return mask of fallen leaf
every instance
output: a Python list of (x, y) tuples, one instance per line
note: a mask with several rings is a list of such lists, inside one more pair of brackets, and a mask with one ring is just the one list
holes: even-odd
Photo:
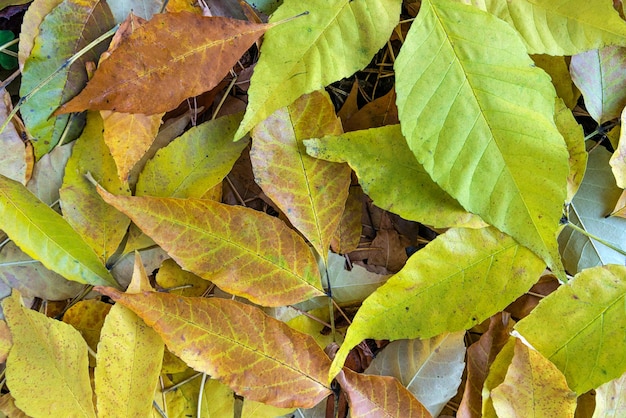
[(395, 102), (396, 98), (395, 89), (393, 89), (386, 94), (368, 103), (348, 118), (344, 124), (344, 128), (347, 132), (384, 126), (399, 124), (397, 108)]
[(349, 186), (348, 196), (346, 200), (346, 204), (338, 226), (330, 242), (331, 248), (335, 253), (346, 254), (351, 252), (357, 249), (360, 242), (361, 234), (362, 230), (361, 219), (363, 207), (363, 191), (359, 185)]
[[(626, 190), (626, 132), (620, 132), (619, 142), (609, 162), (611, 166), (618, 187)], [(621, 117), (620, 121), (626, 126), (626, 111), (622, 111)]]
[(487, 418), (500, 418), (497, 415), (493, 405), (493, 400), (491, 397), (491, 390), (504, 382), (508, 369), (512, 361), (514, 353), (514, 349), (517, 339), (513, 337), (509, 337), (489, 368), (487, 376), (485, 380), (482, 395), (482, 417)]
[(555, 87), (558, 97), (562, 99), (567, 108), (572, 109), (576, 106), (578, 97), (580, 96), (580, 93), (573, 82), (571, 77), (568, 63), (564, 56), (555, 56), (544, 54), (539, 55), (534, 55), (531, 57), (537, 66), (541, 68), (549, 74)]
[[(68, 309), (63, 316), (63, 322), (73, 326), (81, 335), (89, 347), (95, 352), (97, 351), (98, 343), (100, 340), (101, 330), (107, 315), (112, 305), (94, 299), (79, 301)], [(96, 361), (94, 357), (90, 356), (89, 361), (90, 367), (95, 367)]]
[(569, 153), (569, 162), (570, 170), (567, 179), (567, 195), (566, 202), (571, 202), (578, 190), (583, 180), (587, 166), (588, 156), (585, 145), (585, 138), (582, 126), (578, 124), (569, 108), (565, 104), (562, 99), (557, 98), (555, 112), (555, 124), (565, 140)]
[(228, 385), (239, 394), (250, 399), (280, 407), (312, 407), (331, 393), (324, 382), (330, 361), (311, 337), (293, 330), (285, 324), (266, 315), (258, 308), (231, 300), (215, 298), (188, 298), (164, 293), (146, 292), (139, 294), (124, 294), (112, 288), (99, 287), (97, 290), (131, 309), (159, 333), (169, 348), (192, 368), (206, 373)]
[(69, 143), (69, 144), (58, 146), (38, 160), (34, 165), (32, 177), (26, 186), (32, 193), (49, 206), (53, 205), (60, 197), (59, 190), (62, 185), (65, 168), (73, 150), (74, 142)]
[[(25, 185), (32, 174), (32, 166), (29, 159), (26, 145), (17, 128), (21, 122), (15, 117), (10, 124), (0, 134), (0, 146), (4, 152), (0, 157), (0, 174), (17, 181)], [(0, 120), (5, 120), (12, 109), (10, 95), (5, 89), (0, 89)]]
[(626, 373), (620, 377), (610, 381), (602, 385), (596, 389), (596, 397), (595, 395), (596, 407), (593, 414), (593, 418), (618, 418), (626, 415)]

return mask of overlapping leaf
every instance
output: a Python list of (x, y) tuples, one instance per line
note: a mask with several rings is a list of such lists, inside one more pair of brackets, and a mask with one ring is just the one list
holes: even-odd
[(401, 416), (409, 418), (428, 418), (432, 416), (424, 406), (394, 377), (358, 374), (345, 367), (336, 377), (349, 399), (351, 416), (356, 418), (396, 417)]
[(349, 351), (365, 338), (390, 339), (430, 338), (442, 333), (468, 329), (501, 310), (530, 288), (538, 279), (544, 266), (541, 260), (510, 237), (490, 227), (481, 229), (450, 229), (411, 257), (404, 268), (365, 300), (348, 329), (345, 340), (334, 360), (331, 370), (331, 379), (339, 371)]
[[(20, 132), (16, 129), (21, 123), (17, 119), (13, 119), (12, 123), (10, 123), (4, 131), (0, 133), (0, 148), (4, 151), (0, 157), (0, 174), (24, 184), (29, 180), (32, 173), (32, 156), (27, 155), (29, 150), (20, 136)], [(11, 110), (11, 101), (9, 93), (5, 89), (0, 89), (0, 120), (4, 121)]]
[(78, 232), (99, 257), (102, 264), (106, 263), (108, 259), (117, 249), (125, 235), (130, 223), (130, 219), (103, 201), (94, 188), (84, 176), (89, 173), (107, 188), (123, 195), (131, 195), (128, 186), (119, 180), (115, 163), (108, 148), (104, 142), (102, 134), (102, 119), (98, 113), (93, 112), (88, 115), (86, 127), (81, 136), (75, 143), (71, 157), (66, 166), (63, 185), (60, 191), (60, 196), (64, 219)]
[(496, 413), (491, 396), (491, 390), (498, 386), (504, 381), (505, 377), (513, 358), (516, 338), (510, 336), (504, 345), (489, 368), (488, 374), (485, 380), (482, 392), (483, 397), (482, 402), (482, 414), (478, 415), (486, 418), (499, 418)]
[(583, 179), (586, 169), (588, 156), (585, 145), (585, 140), (582, 126), (578, 124), (569, 108), (567, 107), (562, 99), (557, 97), (555, 111), (555, 123), (566, 142), (569, 154), (569, 164), (570, 168), (567, 180), (567, 197), (566, 201), (570, 202), (578, 190)]
[(610, 1), (564, 0), (520, 0), (503, 2), (499, 0), (466, 0), (472, 3), (508, 22), (519, 32), (531, 54), (568, 55), (574, 55), (587, 50), (600, 48), (609, 45), (626, 45), (626, 23), (622, 20)]
[(594, 413), (593, 418), (618, 418), (626, 415), (626, 373), (619, 378), (613, 380), (602, 385), (596, 389), (596, 397), (595, 395), (596, 407)]
[(163, 112), (176, 108), (185, 98), (196, 96), (211, 89), (217, 85), (247, 49), (264, 33), (268, 26), (220, 17), (205, 17), (188, 12), (158, 14), (131, 34), (99, 67), (85, 89), (79, 95), (58, 110), (62, 113), (81, 111), (87, 109), (112, 110), (118, 112), (152, 114)]
[(451, 197), (438, 186), (418, 162), (407, 145), (398, 124), (377, 128), (352, 132), (337, 136), (329, 136), (319, 139), (304, 140), (308, 153), (314, 157), (337, 162), (347, 162), (356, 173), (360, 184), (376, 205), (408, 219), (437, 227), (458, 227), (462, 226), (479, 227), (484, 225), (480, 218), (467, 212)]
[(527, 347), (518, 339), (515, 345), (513, 359), (503, 382), (491, 391), (491, 395), (495, 409), (499, 417), (525, 417), (573, 418), (576, 407), (576, 394), (569, 389), (562, 373), (549, 361), (538, 352)]
[(281, 306), (299, 302), (314, 296), (321, 296), (319, 272), (312, 253), (302, 238), (278, 219), (249, 208), (230, 206), (209, 200), (115, 196), (99, 188), (99, 192), (104, 200), (130, 217), (146, 234), (152, 238), (183, 268), (213, 282), (224, 290), (265, 306)]
[[(588, 166), (582, 183), (569, 208), (569, 221), (573, 224), (598, 237), (618, 248), (626, 251), (626, 219), (615, 217), (607, 217), (611, 212), (622, 191), (615, 185), (614, 180), (609, 164), (610, 153), (606, 149), (599, 147), (589, 154)], [(601, 243), (566, 226), (559, 236), (560, 249), (563, 255), (563, 262), (569, 274), (575, 274), (589, 267), (612, 263), (623, 265), (626, 261), (626, 256), (615, 250)]]
[(536, 65), (541, 68), (549, 74), (555, 87), (558, 97), (562, 99), (566, 106), (571, 109), (575, 107), (580, 93), (572, 81), (569, 68), (569, 63), (564, 56), (553, 56), (543, 54), (539, 55), (533, 55), (532, 58)]
[[(24, 65), (20, 90), (21, 97), (28, 94), (76, 53), (114, 25), (110, 11), (106, 3), (98, 0), (65, 0), (52, 10), (43, 20), (30, 55)], [(55, 146), (66, 128), (69, 119), (68, 115), (58, 116), (52, 115), (58, 106), (79, 92), (86, 82), (85, 61), (96, 61), (99, 55), (107, 46), (102, 44), (95, 47), (72, 65), (65, 68), (22, 105), (21, 114), (32, 138), (36, 157), (40, 158)]]
[(619, 117), (626, 103), (626, 80), (623, 75), (626, 64), (626, 48), (612, 46), (588, 51), (572, 56), (570, 64), (570, 70), (572, 79), (584, 97), (585, 107), (594, 120), (599, 124)]
[(439, 336), (424, 340), (415, 339), (395, 341), (386, 346), (383, 351), (376, 356), (364, 373), (371, 375), (395, 376), (420, 402), (434, 417), (439, 416), (444, 406), (457, 392), (465, 364), (464, 360), (465, 354), (464, 331), (453, 333), (445, 333)]
[(18, 407), (30, 416), (71, 416), (96, 417), (92, 402), (92, 391), (89, 379), (87, 345), (79, 333), (70, 325), (51, 319), (40, 313), (26, 308), (22, 305), (19, 293), (15, 290), (11, 296), (3, 300), (3, 308), (13, 339), (13, 345), (8, 357), (6, 373), (7, 383)]
[(293, 225), (308, 239), (319, 254), (326, 258), (331, 240), (339, 224), (348, 194), (348, 190), (351, 180), (351, 173), (348, 166), (313, 158), (307, 154), (302, 139), (327, 135), (337, 135), (342, 133), (341, 121), (335, 116), (334, 107), (327, 93), (316, 92), (300, 98), (289, 106), (276, 111), (252, 131), (253, 142), (250, 157), (256, 181), (267, 196), (274, 201)]
[(280, 407), (312, 407), (331, 393), (325, 382), (330, 360), (311, 337), (293, 330), (285, 324), (266, 315), (258, 308), (231, 300), (215, 298), (190, 298), (162, 293), (124, 294), (111, 288), (98, 288), (105, 294), (134, 311), (161, 335), (168, 348), (193, 368), (206, 373), (226, 383), (238, 393), (250, 399)]
[(0, 228), (28, 255), (42, 262), (44, 266), (70, 280), (95, 285), (99, 284), (118, 285), (101, 262), (98, 257), (75, 230), (59, 215), (33, 195), (21, 184), (0, 175)]
[(626, 343), (626, 318), (624, 314), (624, 306), (626, 302), (626, 267), (615, 265), (589, 268), (576, 275), (574, 279), (548, 296), (533, 310), (531, 314), (516, 324), (515, 328), (530, 344), (558, 367), (563, 372), (571, 389), (580, 394), (620, 376), (626, 371), (626, 353), (623, 348)]
[(240, 141), (233, 143), (233, 135), (241, 119), (242, 114), (236, 114), (209, 121), (192, 128), (157, 152), (153, 159), (147, 162), (139, 177), (136, 188), (136, 196), (148, 195), (158, 197), (190, 197), (201, 198), (213, 187), (219, 184), (231, 169), (233, 164), (247, 145), (249, 141)]
[(302, 95), (318, 90), (363, 68), (369, 63), (374, 55), (386, 42), (399, 19), (401, 0), (315, 0), (304, 2), (297, 0), (285, 0), (271, 17), (270, 22), (276, 22), (306, 12), (310, 13), (291, 22), (273, 27), (264, 38), (260, 58), (254, 70), (249, 91), (249, 102), (244, 119), (234, 138), (240, 138), (278, 109), (289, 105)]
[[(618, 144), (614, 152), (609, 161), (618, 187), (626, 190), (626, 129), (620, 131), (620, 136)], [(626, 126), (626, 111), (622, 111), (621, 118), (622, 126)]]
[(534, 66), (516, 32), (509, 26), (492, 15), (472, 7), (447, 0), (423, 1), (418, 17), (413, 23), (402, 49), (395, 63), (397, 99), (402, 131), (418, 160), (437, 183), (471, 212), (510, 235), (539, 255), (557, 272), (562, 270), (555, 237), (566, 194), (566, 179), (568, 172), (568, 157), (564, 142), (553, 122), (555, 92), (547, 74)]

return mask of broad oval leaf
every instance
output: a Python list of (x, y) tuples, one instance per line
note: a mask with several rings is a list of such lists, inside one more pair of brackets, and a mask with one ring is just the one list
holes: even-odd
[(348, 329), (345, 340), (333, 362), (330, 378), (338, 373), (349, 351), (366, 338), (395, 340), (399, 339), (428, 338), (444, 333), (468, 329), (503, 309), (530, 288), (538, 279), (544, 268), (542, 261), (530, 251), (493, 227), (479, 229), (449, 229), (411, 257), (401, 271), (392, 277), (365, 300)]
[[(20, 90), (21, 97), (31, 93), (39, 84), (63, 65), (77, 52), (115, 25), (106, 2), (98, 0), (65, 0), (53, 9), (43, 20), (31, 52), (24, 65)], [(70, 66), (65, 68), (40, 89), (22, 105), (21, 114), (32, 138), (37, 160), (55, 147), (68, 124), (69, 116), (52, 116), (57, 107), (79, 92), (87, 80), (85, 65), (86, 61), (97, 61), (98, 56), (106, 49), (106, 42), (95, 47)]]
[(609, 45), (626, 45), (626, 23), (622, 20), (610, 1), (566, 0), (520, 0), (512, 1), (490, 0), (464, 0), (486, 10), (512, 25), (521, 34), (530, 54), (569, 55), (574, 55), (587, 50), (594, 49)]
[(351, 171), (347, 165), (334, 163), (313, 158), (306, 154), (303, 139), (331, 134), (342, 134), (341, 122), (335, 115), (334, 107), (327, 93), (315, 92), (311, 94), (303, 96), (287, 107), (278, 110), (254, 128), (251, 134), (253, 139), (250, 157), (256, 181), (270, 199), (275, 202), (292, 224), (305, 236), (320, 255), (326, 259), (331, 240), (339, 224), (345, 205), (351, 180)]
[(358, 418), (376, 418), (380, 417), (391, 418), (400, 416), (410, 418), (431, 418), (432, 416), (424, 406), (394, 377), (358, 374), (345, 367), (336, 378), (349, 399), (351, 417)]
[[(610, 153), (604, 147), (598, 147), (589, 154), (587, 169), (580, 187), (569, 206), (569, 221), (573, 224), (598, 237), (618, 248), (626, 251), (626, 219), (612, 216), (606, 217), (613, 211), (613, 206), (623, 192), (616, 186), (609, 164)], [(566, 225), (559, 236), (559, 242), (566, 270), (571, 274), (575, 274), (587, 268), (605, 264), (626, 264), (626, 256), (615, 250), (571, 228)]]
[(369, 63), (374, 55), (385, 43), (399, 20), (401, 0), (311, 0), (304, 2), (297, 0), (285, 0), (272, 16), (269, 22), (277, 22), (306, 12), (310, 12), (290, 22), (278, 25), (269, 30), (264, 38), (259, 59), (252, 76), (249, 92), (249, 103), (242, 123), (235, 135), (236, 139), (240, 138), (278, 109), (289, 105), (302, 95), (318, 90), (363, 68)]
[(543, 258), (555, 272), (563, 271), (556, 241), (556, 234), (566, 195), (566, 179), (569, 171), (567, 148), (553, 121), (555, 92), (548, 75), (533, 64), (516, 32), (509, 26), (494, 16), (470, 6), (447, 0), (424, 1), (395, 63), (398, 106), (402, 130), (410, 147), (423, 167), (441, 187), (460, 202), (465, 208), (514, 238)]
[(192, 128), (179, 137), (175, 139), (167, 146), (159, 150), (153, 158), (147, 162), (139, 177), (136, 188), (136, 196), (148, 195), (158, 197), (188, 197), (201, 198), (212, 188), (220, 183), (230, 170), (244, 148), (248, 145), (248, 141), (233, 142), (233, 135), (241, 120), (242, 114), (234, 114), (203, 123)]
[(188, 298), (164, 293), (146, 292), (139, 294), (124, 294), (114, 289), (100, 287), (96, 289), (132, 310), (159, 333), (170, 350), (182, 359), (191, 367), (222, 381), (238, 393), (250, 399), (280, 407), (313, 407), (332, 392), (324, 382), (330, 361), (312, 337), (294, 330), (285, 324), (266, 315), (258, 308), (231, 300), (215, 298)]
[(85, 89), (76, 97), (61, 107), (57, 113), (77, 112), (87, 109), (110, 110), (127, 113), (154, 114), (174, 109), (186, 98), (196, 96), (211, 89), (217, 85), (247, 49), (264, 33), (268, 26), (220, 17), (206, 17), (188, 12), (158, 14), (131, 34), (99, 67)]
[(38, 199), (19, 183), (0, 175), (0, 227), (26, 254), (42, 262), (45, 267), (59, 274), (69, 280), (92, 285), (104, 284), (117, 286), (116, 282), (94, 252), (81, 237), (61, 216)]
[(626, 266), (609, 265), (587, 269), (576, 275), (573, 280), (559, 288), (540, 302), (538, 306), (526, 317), (516, 324), (515, 328), (530, 344), (558, 367), (565, 376), (571, 389), (580, 395), (622, 375), (626, 370), (626, 318), (623, 313), (626, 302)]
[(415, 158), (408, 146), (398, 124), (351, 132), (337, 136), (327, 136), (320, 139), (304, 140), (308, 153), (314, 157), (337, 162), (347, 162), (355, 172), (364, 191), (374, 202), (379, 207), (397, 214), (404, 218), (440, 228), (453, 227), (481, 227), (485, 225), (480, 218), (465, 211), (460, 204), (438, 186)]
[(465, 331), (453, 333), (445, 333), (439, 336), (423, 340), (417, 339), (393, 341), (378, 353), (364, 373), (371, 375), (395, 376), (420, 402), (429, 412), (433, 416), (438, 416), (446, 404), (457, 392), (465, 365), (464, 359), (466, 350), (464, 341)]
[(26, 308), (22, 305), (19, 292), (14, 290), (11, 296), (3, 300), (2, 305), (12, 336), (13, 345), (8, 355), (6, 373), (7, 383), (18, 407), (27, 414), (34, 417), (80, 416), (85, 417), (96, 417), (92, 400), (92, 391), (89, 378), (87, 345), (78, 331), (68, 324), (48, 318), (43, 314)]
[(225, 291), (247, 298), (253, 302), (265, 306), (281, 306), (299, 302), (323, 294), (320, 288), (320, 276), (313, 254), (302, 238), (279, 219), (248, 208), (231, 206), (208, 200), (114, 196), (98, 186), (98, 190), (103, 199), (130, 217), (134, 223), (156, 242), (182, 267), (214, 283)]
[(569, 389), (562, 373), (549, 361), (538, 352), (525, 346), (521, 340), (516, 340), (512, 362), (507, 371), (504, 381), (492, 390), (490, 395), (495, 409), (499, 417), (528, 417), (573, 418), (576, 407), (576, 394)]

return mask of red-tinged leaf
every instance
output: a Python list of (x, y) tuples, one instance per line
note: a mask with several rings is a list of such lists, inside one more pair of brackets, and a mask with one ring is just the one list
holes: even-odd
[(98, 191), (105, 201), (130, 217), (135, 224), (158, 244), (183, 268), (211, 281), (225, 291), (247, 298), (253, 302), (265, 306), (283, 306), (303, 301), (315, 296), (323, 295), (320, 289), (320, 276), (314, 256), (302, 238), (279, 219), (248, 208), (226, 205), (211, 200), (115, 196), (98, 187)]
[(175, 109), (183, 100), (210, 90), (218, 84), (242, 55), (265, 31), (270, 26), (220, 17), (204, 17), (188, 12), (157, 14), (150, 21), (133, 32), (100, 66), (87, 86), (81, 93), (58, 110), (56, 114), (80, 111), (87, 109), (112, 110), (119, 112), (153, 114)]
[(170, 350), (193, 368), (221, 381), (246, 398), (284, 408), (313, 407), (331, 393), (325, 383), (330, 361), (312, 337), (294, 330), (282, 322), (268, 316), (258, 308), (227, 299), (188, 298), (165, 293), (147, 292), (139, 294), (126, 294), (109, 287), (96, 287), (97, 290), (132, 310), (159, 333)]
[(403, 417), (410, 418), (415, 417), (430, 418), (431, 414), (395, 377), (368, 375), (360, 374), (345, 368), (336, 376), (343, 390), (348, 394), (351, 416), (355, 418)]

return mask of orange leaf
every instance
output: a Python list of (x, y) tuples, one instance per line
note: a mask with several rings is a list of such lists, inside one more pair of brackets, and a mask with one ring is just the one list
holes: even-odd
[(99, 66), (92, 79), (80, 94), (57, 110), (56, 114), (80, 111), (87, 109), (110, 110), (128, 113), (154, 114), (174, 109), (185, 99), (210, 90), (220, 82), (245, 51), (266, 31), (269, 26), (220, 17), (204, 17), (188, 12), (156, 14), (150, 21), (138, 28)]
[(235, 391), (249, 399), (283, 408), (313, 407), (331, 393), (325, 383), (331, 362), (312, 337), (294, 330), (282, 322), (268, 316), (258, 308), (232, 300), (215, 298), (189, 298), (165, 293), (149, 292), (138, 294), (126, 294), (109, 287), (96, 287), (97, 290), (132, 310), (159, 333), (170, 350), (194, 369), (206, 373), (228, 385)]
[(336, 377), (343, 390), (348, 394), (351, 416), (355, 418), (365, 417), (369, 418), (390, 417), (401, 417), (410, 418), (414, 417), (431, 418), (431, 414), (395, 377), (385, 376), (367, 375), (354, 372), (345, 367)]
[(130, 217), (135, 224), (158, 244), (183, 268), (211, 281), (225, 291), (247, 298), (255, 303), (266, 306), (283, 306), (303, 301), (315, 296), (322, 296), (319, 273), (313, 254), (302, 238), (279, 219), (248, 208), (232, 206), (208, 200), (147, 197), (135, 197), (115, 196), (98, 187), (98, 191), (105, 201)]

